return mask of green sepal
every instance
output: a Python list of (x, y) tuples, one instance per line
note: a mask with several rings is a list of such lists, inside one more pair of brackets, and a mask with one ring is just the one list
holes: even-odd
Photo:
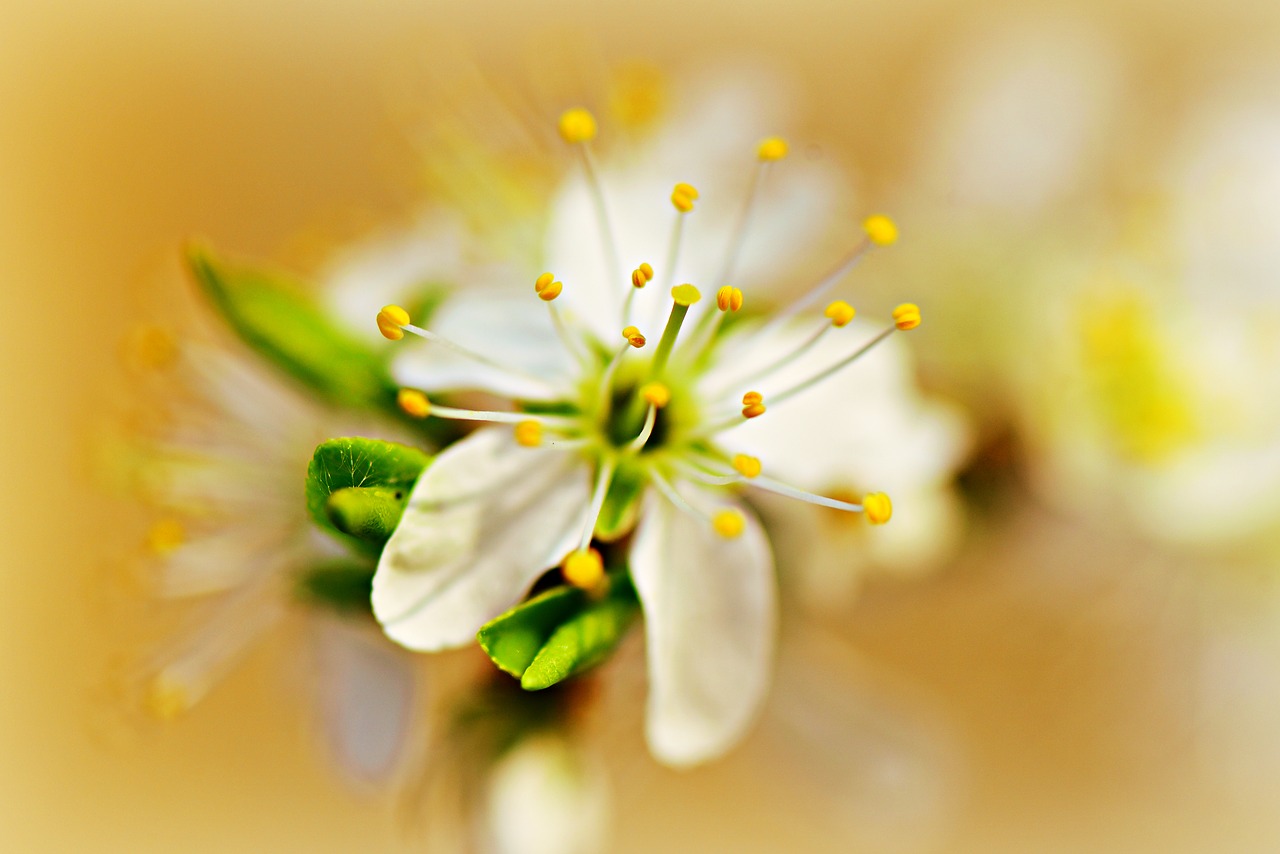
[(367, 562), (340, 559), (320, 564), (303, 570), (296, 579), (295, 594), (304, 603), (327, 607), (343, 613), (371, 613), (371, 593), (375, 566)]
[(318, 446), (308, 467), (305, 492), (308, 510), (314, 522), (323, 529), (348, 537), (369, 551), (378, 551), (387, 537), (397, 524), (414, 483), (431, 460), (430, 456), (412, 447), (382, 440), (350, 437), (329, 440)]
[(197, 283), (240, 338), (262, 355), (307, 386), (337, 405), (364, 408), (394, 409), (397, 387), (381, 355), (343, 332), (308, 297), (306, 287), (291, 276), (278, 272), (229, 262), (204, 245), (193, 242), (186, 250), (186, 260)]
[(521, 603), (483, 626), (477, 634), (477, 641), (498, 668), (519, 679), (546, 642), (559, 626), (582, 609), (588, 599), (586, 593), (578, 588), (565, 585), (547, 591)]
[(409, 491), (401, 487), (380, 486), (376, 487), (347, 487), (330, 492), (325, 504), (325, 514), (336, 529), (356, 538), (381, 546), (389, 539), (400, 519), (408, 500)]
[(632, 458), (621, 462), (615, 471), (606, 494), (593, 536), (608, 543), (619, 539), (634, 527), (647, 478), (643, 467)]
[(593, 602), (580, 612), (561, 624), (546, 641), (521, 676), (521, 687), (528, 691), (536, 691), (550, 687), (600, 662), (612, 652), (639, 613), (639, 605), (629, 578), (624, 572), (611, 577), (610, 590), (604, 598)]

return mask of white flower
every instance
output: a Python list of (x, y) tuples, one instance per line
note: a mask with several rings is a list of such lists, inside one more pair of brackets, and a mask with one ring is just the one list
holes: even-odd
[(1054, 294), (1038, 321), (1023, 331), (1049, 346), (1028, 348), (1035, 357), (1022, 365), (1028, 430), (1038, 486), (1052, 499), (1135, 525), (1149, 536), (1172, 543), (1214, 545), (1250, 542), (1276, 546), (1275, 521), (1280, 510), (1280, 347), (1280, 291), (1275, 282), (1280, 237), (1280, 115), (1266, 85), (1223, 86), (1192, 113), (1166, 153), (1152, 152), (1156, 186), (1131, 213), (1125, 240), (1084, 261), (1085, 271), (1072, 283), (1061, 268), (1041, 272)]
[[(540, 575), (559, 564), (567, 581), (592, 590), (609, 583), (594, 543), (619, 541), (627, 547), (627, 566), (645, 611), (650, 684), (646, 735), (653, 755), (674, 766), (700, 762), (727, 750), (748, 728), (767, 689), (775, 634), (775, 577), (768, 537), (739, 492), (752, 488), (888, 521), (888, 496), (873, 492), (854, 502), (825, 498), (800, 488), (846, 466), (884, 475), (894, 466), (845, 460), (858, 446), (859, 425), (878, 417), (847, 383), (851, 363), (895, 331), (919, 325), (919, 308), (902, 304), (886, 326), (854, 325), (852, 306), (826, 296), (869, 249), (896, 240), (896, 226), (882, 215), (866, 219), (864, 236), (819, 283), (772, 318), (731, 322), (751, 297), (752, 257), (771, 272), (780, 270), (804, 207), (801, 194), (781, 224), (765, 198), (789, 198), (773, 178), (786, 179), (783, 140), (764, 139), (736, 215), (700, 225), (704, 195), (688, 183), (649, 183), (636, 168), (602, 172), (589, 147), (597, 129), (592, 114), (577, 108), (561, 116), (560, 132), (581, 157), (586, 180), (565, 187), (549, 225), (548, 264), (563, 280), (545, 272), (522, 298), (468, 292), (438, 310), (428, 330), (417, 328), (401, 307), (386, 306), (377, 325), (393, 341), (408, 331), (429, 339), (429, 346), (407, 353), (396, 366), (403, 407), (412, 414), (491, 423), (441, 453), (419, 480), (400, 524), (383, 551), (373, 586), (373, 611), (390, 637), (415, 650), (434, 651), (469, 644), (481, 626), (519, 600)], [(479, 392), (511, 401), (511, 409), (484, 411), (438, 405), (427, 394)], [(720, 287), (706, 297), (678, 271), (694, 271)], [(711, 184), (702, 183), (708, 207), (713, 199), (732, 210)]]
[[(189, 711), (288, 615), (297, 596), (297, 572), (340, 556), (340, 548), (317, 531), (307, 512), (302, 478), (317, 443), (373, 426), (368, 421), (314, 402), (259, 360), (245, 356), (235, 346), (186, 330), (146, 325), (131, 338), (127, 352), (150, 408), (133, 426), (132, 434), (111, 455), (157, 516), (146, 538), (142, 592), (169, 605), (166, 615), (180, 614), (179, 627), (126, 677), (125, 691), (138, 695), (144, 712), (167, 722)], [(353, 781), (383, 784), (401, 766), (403, 744), (413, 730), (418, 678), (412, 658), (368, 626), (306, 610), (322, 732), (335, 758)]]

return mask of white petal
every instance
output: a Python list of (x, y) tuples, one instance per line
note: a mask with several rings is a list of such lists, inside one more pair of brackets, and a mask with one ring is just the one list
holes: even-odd
[[(720, 755), (740, 739), (754, 718), (768, 688), (776, 633), (776, 597), (773, 556), (758, 519), (743, 507), (747, 522), (743, 535), (729, 540), (718, 536), (707, 522), (682, 512), (657, 493), (650, 492), (631, 553), (631, 571), (645, 614), (649, 679), (650, 683), (646, 727), (650, 750), (657, 759), (672, 766), (691, 765)], [(710, 494), (685, 488), (681, 494), (698, 508), (711, 512), (725, 505)]]
[(432, 319), (429, 329), (456, 344), (511, 370), (500, 370), (460, 354), (442, 344), (411, 339), (404, 342), (404, 352), (392, 366), (397, 382), (426, 391), (476, 390), (512, 398), (543, 400), (557, 397), (572, 375), (575, 364), (555, 332), (546, 305), (535, 296), (531, 283), (526, 293), (506, 294), (495, 292), (470, 293), (449, 300)]
[(557, 563), (574, 545), (585, 523), (590, 488), (588, 468), (574, 452), (544, 448), (524, 448), (515, 443), (510, 427), (487, 428), (450, 447), (432, 463), (417, 483), (400, 524), (383, 551), (373, 585), (372, 603), (375, 615), (390, 638), (414, 650), (432, 651), (469, 644), (481, 625), (516, 602), (540, 573)]
[(318, 700), (324, 734), (335, 759), (353, 780), (380, 785), (388, 782), (408, 753), (407, 744), (414, 732), (414, 713), (417, 684), (411, 655), (359, 624), (334, 618), (323, 618), (315, 621), (315, 646)]

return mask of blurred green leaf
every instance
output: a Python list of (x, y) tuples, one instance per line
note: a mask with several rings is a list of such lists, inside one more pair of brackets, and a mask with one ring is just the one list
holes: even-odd
[(302, 284), (286, 274), (229, 262), (202, 244), (189, 245), (185, 257), (194, 277), (226, 321), (245, 342), (292, 376), (338, 405), (371, 408), (394, 409), (397, 387), (381, 355), (343, 332), (313, 303)]
[(371, 613), (371, 600), (372, 583), (375, 567), (372, 563), (342, 560), (328, 562), (306, 569), (298, 576), (295, 590), (297, 597), (308, 604), (325, 606), (341, 612), (352, 613)]

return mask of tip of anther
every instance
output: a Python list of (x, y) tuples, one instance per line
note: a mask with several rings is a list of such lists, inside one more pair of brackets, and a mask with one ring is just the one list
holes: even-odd
[(788, 152), (788, 145), (785, 140), (778, 137), (770, 137), (761, 141), (757, 150), (757, 155), (759, 160), (765, 162), (771, 162), (780, 160), (786, 157)]
[(905, 331), (913, 329), (919, 326), (922, 320), (920, 310), (917, 305), (909, 303), (904, 303), (895, 308), (892, 313), (897, 329)]
[(878, 246), (888, 246), (893, 244), (898, 240), (899, 232), (896, 223), (889, 216), (876, 214), (864, 219), (863, 227), (869, 239)]
[(876, 492), (867, 494), (863, 497), (862, 504), (867, 520), (872, 524), (879, 525), (887, 523), (891, 518), (893, 510), (889, 496), (883, 493)]
[(377, 325), (382, 335), (389, 340), (401, 340), (404, 336), (403, 327), (410, 323), (410, 316), (403, 308), (397, 305), (387, 305), (380, 310), (376, 319)]
[(398, 390), (397, 397), (397, 405), (405, 413), (411, 417), (419, 419), (426, 418), (430, 413), (430, 402), (426, 395), (419, 390), (406, 388)]
[(588, 110), (584, 108), (573, 108), (562, 113), (559, 119), (558, 128), (561, 138), (566, 142), (571, 144), (584, 143), (594, 139), (597, 134), (597, 124), (594, 115)]

